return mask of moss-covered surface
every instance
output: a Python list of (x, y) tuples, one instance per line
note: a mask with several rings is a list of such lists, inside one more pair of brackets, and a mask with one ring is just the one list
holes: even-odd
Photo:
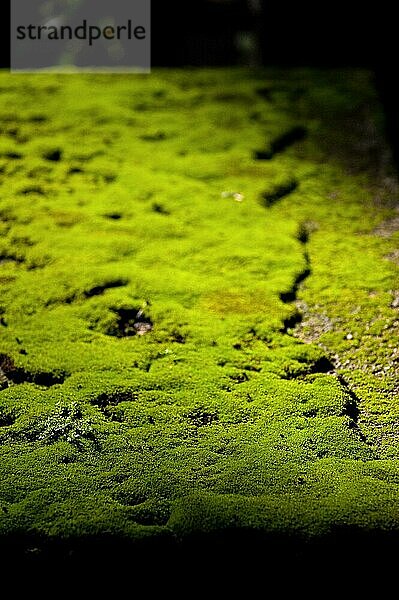
[(224, 532), (252, 532), (265, 540), (287, 535), (310, 541), (341, 529), (398, 533), (399, 450), (398, 357), (395, 345), (398, 328), (398, 274), (393, 200), (396, 192), (379, 157), (383, 149), (378, 132), (382, 122), (368, 73), (186, 71), (156, 71), (150, 76), (73, 76), (0, 74), (0, 115), (3, 131), (0, 147), (1, 192), (0, 303), (0, 532), (3, 540), (20, 539), (23, 549), (38, 553), (50, 541), (107, 537), (157, 544)]

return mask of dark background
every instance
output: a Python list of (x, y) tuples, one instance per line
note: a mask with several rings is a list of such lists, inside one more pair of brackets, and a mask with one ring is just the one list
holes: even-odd
[[(399, 165), (399, 96), (397, 88), (398, 66), (397, 21), (387, 0), (380, 1), (367, 7), (365, 3), (324, 1), (316, 4), (308, 2), (289, 2), (281, 0), (152, 0), (152, 66), (217, 66), (238, 64), (252, 66), (257, 64), (290, 68), (298, 66), (325, 68), (348, 67), (364, 67), (374, 71), (378, 89), (385, 108), (388, 135), (394, 150), (396, 160)], [(9, 7), (6, 1), (1, 21), (3, 46), (1, 57), (1, 67), (9, 67)], [(243, 50), (242, 40), (251, 41), (251, 48)]]
[[(152, 0), (153, 66), (213, 65), (236, 64), (239, 58), (233, 35), (240, 31), (255, 31), (259, 37), (262, 62), (267, 65), (295, 66), (299, 65), (329, 67), (342, 66), (391, 67), (399, 48), (396, 42), (398, 25), (392, 9), (386, 0), (378, 2), (368, 8), (360, 3), (323, 1), (316, 4), (311, 3), (262, 0)], [(4, 2), (1, 9), (2, 49), (0, 66), (7, 67), (9, 63), (9, 2)], [(260, 8), (256, 14), (250, 7), (256, 5)], [(80, 0), (83, 4), (93, 0)]]
[[(232, 48), (231, 40), (234, 32), (247, 29), (257, 30), (260, 36), (261, 54), (264, 64), (292, 66), (296, 65), (319, 66), (375, 66), (391, 60), (391, 53), (396, 47), (395, 38), (397, 26), (395, 17), (389, 13), (386, 2), (379, 2), (368, 8), (359, 3), (322, 1), (315, 4), (307, 2), (288, 2), (281, 0), (152, 0), (153, 27), (153, 64), (223, 64), (236, 62), (237, 55)], [(251, 12), (251, 5), (259, 6), (259, 13)], [(203, 41), (202, 48), (198, 41), (201, 36)], [(210, 51), (206, 49), (207, 41)]]

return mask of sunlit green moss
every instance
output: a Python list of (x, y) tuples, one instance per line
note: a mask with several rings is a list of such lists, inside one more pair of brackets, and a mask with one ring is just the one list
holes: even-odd
[[(326, 533), (336, 521), (367, 527), (398, 527), (395, 501), (399, 482), (395, 382), (394, 333), (397, 329), (397, 308), (392, 307), (392, 292), (397, 286), (397, 266), (385, 258), (394, 248), (394, 237), (375, 236), (375, 227), (392, 214), (384, 189), (371, 169), (348, 170), (346, 145), (352, 134), (342, 126), (348, 110), (376, 104), (367, 73), (329, 74), (298, 72), (289, 78), (280, 73), (200, 70), (156, 72), (149, 76), (74, 76), (1, 74), (0, 117), (5, 131), (0, 146), (1, 192), (0, 293), (2, 389), (0, 393), (0, 533), (31, 531), (58, 536), (110, 532), (138, 538), (168, 534), (182, 535), (234, 526), (269, 531), (296, 529), (308, 535)], [(134, 329), (142, 314), (147, 330)]]

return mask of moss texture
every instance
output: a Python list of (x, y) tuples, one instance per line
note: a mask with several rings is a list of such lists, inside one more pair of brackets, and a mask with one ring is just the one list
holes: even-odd
[(183, 539), (193, 534), (232, 530), (249, 530), (267, 535), (292, 532), (307, 539), (328, 534), (338, 526), (398, 532), (399, 459), (397, 385), (398, 279), (394, 195), (386, 167), (376, 160), (383, 150), (379, 136), (381, 118), (369, 74), (362, 72), (333, 73), (226, 70), (164, 71), (147, 76), (0, 75), (0, 117), (4, 132), (1, 140), (0, 261), (0, 533), (4, 539), (28, 533), (55, 540), (107, 534), (134, 540)]

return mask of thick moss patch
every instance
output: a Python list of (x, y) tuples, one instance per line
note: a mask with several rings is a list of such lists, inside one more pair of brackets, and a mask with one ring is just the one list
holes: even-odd
[(298, 532), (305, 539), (328, 534), (338, 523), (364, 529), (397, 531), (398, 458), (397, 353), (394, 340), (398, 330), (396, 228), (380, 228), (394, 216), (387, 167), (370, 160), (370, 132), (363, 138), (358, 126), (364, 112), (377, 137), (381, 119), (368, 73), (267, 72), (201, 70), (157, 72), (144, 76), (108, 76), (1, 75), (0, 116), (4, 132), (0, 147), (1, 193), (0, 292), (0, 532), (6, 539), (24, 533), (50, 539), (109, 535), (137, 541), (172, 539), (233, 529), (268, 534)]

